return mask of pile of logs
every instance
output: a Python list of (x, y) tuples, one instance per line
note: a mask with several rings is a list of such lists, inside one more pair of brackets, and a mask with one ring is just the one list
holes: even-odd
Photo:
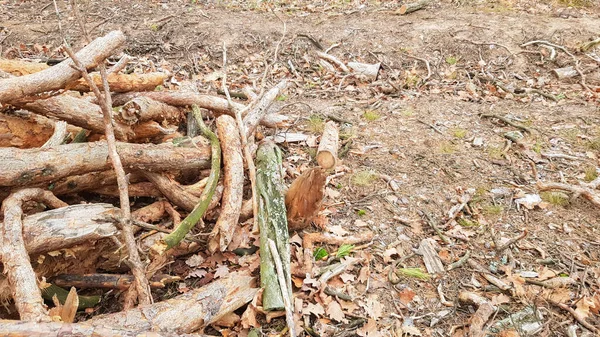
[[(309, 208), (291, 207), (304, 197), (297, 187), (285, 200), (279, 148), (271, 140), (254, 144), (254, 133), (259, 125), (270, 128), (286, 126), (287, 117), (269, 111), (272, 103), (289, 84), (285, 80), (260, 95), (247, 90), (250, 101), (247, 105), (217, 96), (205, 95), (193, 90), (155, 90), (168, 78), (166, 73), (122, 74), (126, 60), (105, 69), (106, 60), (123, 46), (126, 37), (119, 30), (92, 41), (75, 54), (55, 66), (14, 60), (0, 60), (0, 198), (2, 202), (0, 300), (4, 303), (13, 303), (20, 320), (0, 320), (0, 335), (25, 336), (94, 334), (99, 336), (134, 335), (154, 330), (157, 336), (189, 334), (200, 330), (251, 301), (259, 289), (255, 277), (236, 272), (169, 300), (155, 303), (142, 297), (150, 287), (161, 286), (170, 278), (157, 277), (162, 268), (176, 257), (207, 249), (211, 252), (226, 251), (237, 225), (253, 217), (256, 230), (261, 230), (261, 258), (267, 267), (261, 266), (261, 282), (276, 282), (263, 296), (264, 305), (276, 309), (288, 309), (291, 298), (290, 258), (286, 210), (292, 209), (294, 222), (308, 223), (320, 205), (325, 178), (319, 168), (310, 172), (319, 180)], [(94, 296), (79, 296), (60, 287), (81, 286), (120, 289), (126, 292), (121, 312), (96, 316), (84, 322), (72, 323), (77, 308), (93, 307), (100, 299)], [(126, 175), (127, 197), (147, 197), (130, 214), (131, 233), (150, 232), (138, 237), (133, 247), (141, 247), (143, 258), (127, 244), (126, 215), (122, 197), (120, 207), (100, 202), (104, 197), (123, 196), (116, 164), (111, 155), (111, 143), (115, 148)], [(334, 165), (337, 151), (337, 128), (324, 147), (320, 158), (330, 167)], [(172, 219), (172, 228), (150, 225), (168, 217)], [(194, 231), (207, 232), (206, 243), (189, 235)], [(103, 103), (112, 102), (112, 118), (107, 121)], [(142, 263), (142, 275), (136, 274), (136, 256)], [(244, 191), (252, 187), (251, 199), (243, 200)], [(205, 123), (206, 119), (215, 122), (215, 133)], [(127, 275), (123, 260), (135, 276)], [(48, 309), (47, 301), (54, 302), (56, 308)], [(191, 229), (206, 220), (203, 228)], [(107, 84), (111, 91), (99, 92)], [(139, 288), (130, 285), (145, 281)], [(180, 213), (189, 214), (182, 220)], [(100, 270), (110, 274), (96, 274)]]

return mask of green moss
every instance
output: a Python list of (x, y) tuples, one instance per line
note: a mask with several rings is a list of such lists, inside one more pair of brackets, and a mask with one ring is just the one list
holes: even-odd
[(490, 215), (499, 215), (504, 211), (504, 207), (500, 205), (487, 204), (482, 206), (482, 210), (483, 214)]
[(456, 147), (453, 143), (445, 141), (443, 142), (441, 142), (439, 146), (439, 152), (443, 154), (451, 154), (456, 152), (457, 151)]
[(489, 146), (487, 149), (488, 155), (490, 158), (495, 159), (502, 159), (504, 156), (502, 148), (494, 146)]
[(367, 110), (363, 113), (362, 117), (366, 120), (370, 122), (376, 121), (377, 120), (381, 117), (377, 111), (373, 110)]
[(455, 128), (451, 130), (452, 134), (455, 138), (461, 139), (465, 138), (467, 134), (467, 130), (465, 129), (459, 128)]
[(473, 221), (463, 218), (461, 218), (457, 220), (457, 222), (458, 224), (463, 227), (477, 227), (481, 226), (477, 221)]
[(351, 180), (354, 185), (359, 186), (368, 186), (372, 184), (376, 180), (378, 176), (373, 171), (367, 170), (363, 170), (365, 171), (360, 171), (353, 174)]
[(455, 56), (447, 56), (445, 60), (449, 65), (455, 65), (458, 61), (459, 59)]

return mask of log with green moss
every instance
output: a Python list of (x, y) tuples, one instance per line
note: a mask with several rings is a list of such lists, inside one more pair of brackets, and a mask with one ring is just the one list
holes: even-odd
[(268, 310), (280, 310), (284, 308), (284, 303), (280, 286), (268, 243), (268, 239), (274, 240), (279, 252), (286, 280), (289, 298), (292, 299), (291, 287), (290, 258), (289, 237), (285, 204), (283, 181), (281, 173), (282, 169), (282, 162), (281, 151), (271, 140), (261, 144), (256, 154), (257, 166), (257, 185), (259, 209), (257, 218), (260, 230), (260, 264), (261, 286), (263, 290), (263, 309)]
[(197, 105), (192, 105), (192, 111), (202, 134), (209, 140), (211, 147), (211, 169), (206, 186), (201, 195), (198, 203), (187, 217), (179, 224), (175, 230), (158, 243), (152, 249), (160, 254), (179, 244), (194, 226), (201, 220), (209, 205), (216, 189), (219, 178), (221, 162), (221, 154), (220, 143), (217, 137), (204, 123), (200, 109)]

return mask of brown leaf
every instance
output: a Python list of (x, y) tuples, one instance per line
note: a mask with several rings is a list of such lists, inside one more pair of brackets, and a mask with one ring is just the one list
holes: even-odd
[(510, 302), (510, 298), (507, 295), (503, 294), (498, 294), (500, 295), (493, 296), (491, 300), (491, 302), (494, 306)]
[(361, 304), (361, 305), (367, 314), (367, 316), (368, 316), (376, 320), (380, 318), (382, 316), (383, 312), (383, 308), (382, 304), (378, 301), (378, 298), (376, 294), (370, 294), (367, 298), (365, 303)]
[(346, 322), (345, 316), (339, 303), (335, 301), (332, 301), (327, 307), (326, 314), (332, 319), (339, 322)]
[(243, 328), (247, 329), (251, 327), (259, 327), (260, 325), (257, 320), (256, 317), (256, 308), (252, 305), (248, 305), (248, 306), (242, 315), (241, 319), (241, 323)]
[(227, 276), (229, 273), (229, 269), (226, 265), (222, 264), (218, 266), (214, 274), (214, 279), (218, 278), (222, 276)]
[(310, 303), (308, 303), (306, 307), (302, 309), (303, 316), (304, 315), (308, 315), (312, 313), (313, 314), (317, 316), (325, 314), (325, 311), (322, 305), (318, 303), (314, 304)]
[(354, 282), (355, 278), (356, 278), (355, 275), (347, 273), (344, 273), (340, 274), (340, 277), (344, 283), (353, 282)]
[(411, 302), (414, 298), (416, 294), (411, 288), (407, 287), (400, 291), (399, 294), (400, 300), (402, 304), (406, 305)]

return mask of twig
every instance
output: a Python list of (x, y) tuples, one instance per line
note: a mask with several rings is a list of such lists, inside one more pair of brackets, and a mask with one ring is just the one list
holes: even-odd
[(124, 54), (118, 62), (114, 64), (111, 68), (109, 68), (107, 72), (108, 74), (117, 73), (127, 66), (128, 63), (131, 59), (130, 55)]
[(425, 83), (431, 76), (431, 69), (429, 61), (427, 59), (414, 56), (405, 53), (401, 53), (401, 55), (418, 60), (424, 62), (426, 65), (428, 73), (426, 77), (422, 79), (422, 82)]
[(457, 38), (458, 41), (461, 41), (470, 43), (476, 45), (481, 45), (498, 46), (503, 48), (511, 55), (509, 56), (514, 56), (514, 53), (507, 47), (501, 44), (493, 42), (480, 42), (468, 40), (467, 39)]
[(600, 329), (596, 328), (596, 327), (589, 323), (582, 317), (573, 309), (569, 306), (563, 303), (561, 303), (554, 301), (550, 301), (552, 304), (560, 308), (569, 312), (575, 319), (578, 322), (587, 329), (595, 333), (595, 334), (599, 334), (600, 333)]
[(427, 126), (431, 128), (436, 132), (442, 135), (444, 135), (444, 133), (437, 128), (435, 126), (424, 121), (419, 119), (417, 119), (417, 123), (418, 122)]
[(337, 65), (343, 72), (347, 73), (351, 72), (350, 71), (346, 65), (334, 56), (332, 55), (321, 52), (317, 52), (317, 55), (321, 58), (331, 62)]
[(460, 267), (465, 264), (470, 257), (471, 253), (470, 249), (469, 251), (468, 249), (465, 254), (459, 260), (455, 262), (450, 264), (447, 269), (447, 271), (449, 271)]
[[(133, 224), (139, 227), (150, 230), (155, 230), (153, 231), (169, 234), (171, 234), (173, 231), (162, 227), (151, 224), (137, 220), (133, 220)], [(186, 240), (199, 243), (205, 243), (205, 240), (200, 240), (193, 237), (189, 235), (186, 235), (185, 238)]]
[(582, 196), (600, 208), (600, 195), (596, 194), (593, 189), (587, 187), (583, 187), (561, 183), (545, 183), (538, 181), (536, 185), (540, 191), (553, 190), (560, 190), (570, 192), (577, 196), (581, 195)]
[(596, 38), (596, 39), (586, 43), (581, 46), (580, 49), (583, 52), (585, 52), (591, 48), (592, 48), (597, 45), (600, 44), (600, 37)]
[[(277, 247), (274, 241), (268, 238), (270, 252), (275, 264), (280, 288), (281, 288), (282, 296), (285, 308), (286, 317), (286, 321), (290, 332), (290, 336), (294, 337), (296, 336), (291, 299), (289, 296), (290, 292), (288, 291), (287, 286), (286, 276), (284, 273), (282, 264), (281, 259), (278, 252)], [(291, 277), (288, 274), (287, 277)]]
[(444, 243), (448, 244), (452, 243), (434, 223), (432, 219), (428, 213), (424, 211), (418, 211), (420, 215), (421, 215), (425, 218), (425, 222), (432, 228)]
[(485, 118), (495, 118), (507, 124), (517, 128), (523, 131), (531, 134), (532, 132), (530, 128), (520, 124), (516, 123), (505, 117), (496, 115), (497, 114), (481, 114), (480, 117)]
[(501, 252), (508, 248), (512, 245), (516, 243), (527, 236), (528, 235), (528, 231), (525, 229), (523, 232), (523, 233), (516, 237), (511, 239), (504, 244), (496, 247), (496, 251)]

